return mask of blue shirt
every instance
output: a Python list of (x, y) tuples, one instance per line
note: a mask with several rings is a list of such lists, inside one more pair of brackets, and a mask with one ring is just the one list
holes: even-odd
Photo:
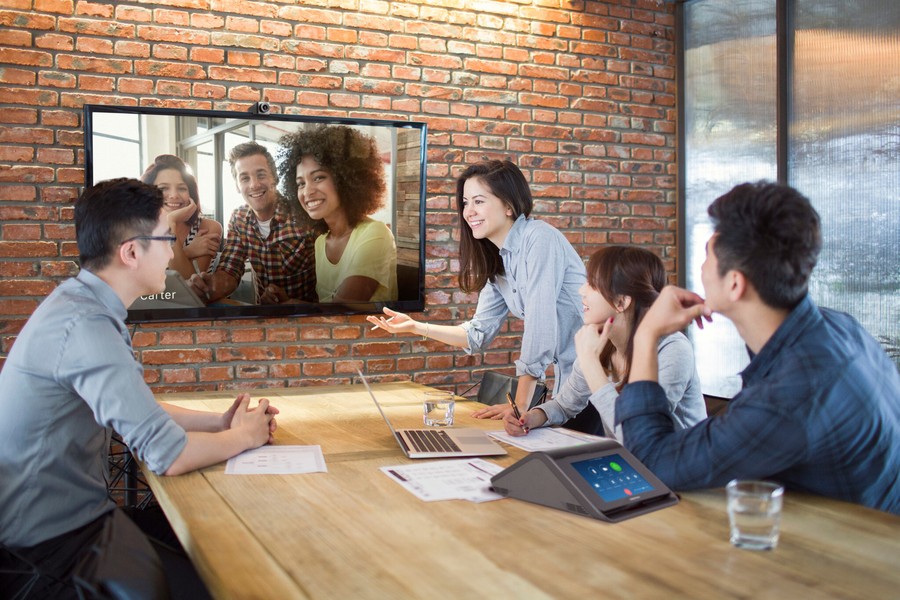
[(584, 263), (563, 234), (547, 223), (520, 215), (514, 223), (500, 251), (505, 273), (488, 282), (480, 292), (475, 314), (471, 320), (462, 324), (468, 336), (468, 353), (483, 351), (497, 335), (510, 313), (525, 321), (519, 358), (515, 362), (517, 375), (527, 374), (542, 381), (549, 364), (555, 363), (554, 395), (571, 372), (575, 357), (574, 335), (583, 324), (582, 313), (583, 307), (578, 290), (586, 279)]
[(773, 479), (793, 489), (849, 501), (900, 515), (900, 373), (878, 344), (851, 316), (816, 306), (808, 296), (793, 310), (743, 372), (743, 390), (731, 400), (725, 414), (707, 419), (689, 430), (673, 431), (665, 396), (657, 383), (642, 381), (625, 386), (616, 404), (616, 418), (623, 426), (625, 446), (670, 487), (682, 490), (723, 486), (732, 478)]
[(116, 507), (106, 490), (110, 430), (115, 429), (141, 461), (157, 474), (166, 471), (187, 444), (186, 432), (161, 408), (144, 381), (142, 367), (134, 358), (130, 337), (125, 324), (126, 308), (107, 283), (85, 269), (78, 276), (63, 283), (40, 304), (16, 339), (0, 375), (0, 542), (13, 547), (29, 547), (87, 524)]

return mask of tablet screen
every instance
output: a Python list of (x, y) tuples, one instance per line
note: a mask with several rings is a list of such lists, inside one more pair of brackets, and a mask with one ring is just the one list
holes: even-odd
[(576, 471), (601, 498), (605, 502), (612, 502), (652, 491), (654, 487), (626, 461), (618, 454), (607, 455), (571, 463), (571, 465)]

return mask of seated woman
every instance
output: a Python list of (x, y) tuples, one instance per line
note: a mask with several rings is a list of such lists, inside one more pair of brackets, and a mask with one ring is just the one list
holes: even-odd
[[(615, 426), (615, 403), (620, 391), (629, 379), (634, 334), (642, 318), (666, 283), (666, 273), (661, 260), (650, 251), (638, 247), (608, 246), (592, 254), (587, 267), (587, 281), (580, 289), (584, 309), (583, 316), (584, 325), (575, 336), (577, 358), (572, 372), (557, 395), (551, 400), (529, 411), (518, 420), (510, 414), (505, 417), (505, 430), (512, 435), (524, 435), (528, 429), (549, 425), (559, 425), (584, 409), (589, 402), (596, 408), (602, 418), (605, 435), (622, 440), (621, 427)], [(684, 334), (677, 332), (660, 339), (658, 346), (659, 382), (668, 398), (671, 417), (677, 429), (686, 429), (705, 419), (707, 414), (694, 361), (692, 346)]]
[(297, 202), (314, 222), (320, 233), (315, 242), (316, 288), (319, 302), (359, 302), (397, 300), (397, 285), (396, 246), (390, 229), (383, 223), (368, 217), (383, 205), (386, 186), (383, 164), (374, 140), (351, 127), (323, 125), (282, 136), (280, 143), (283, 147), (279, 172), (284, 184), (286, 198)]
[(164, 201), (163, 209), (167, 214), (170, 230), (177, 240), (173, 248), (174, 256), (168, 267), (176, 270), (187, 280), (195, 273), (205, 272), (209, 270), (213, 259), (220, 249), (223, 231), (222, 225), (215, 220), (203, 218), (200, 210), (198, 186), (195, 178), (185, 163), (177, 156), (165, 154), (157, 156), (153, 163), (142, 173), (141, 180), (146, 183), (162, 189)]

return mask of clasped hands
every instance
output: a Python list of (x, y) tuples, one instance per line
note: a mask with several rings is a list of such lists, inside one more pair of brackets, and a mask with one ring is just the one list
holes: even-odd
[(250, 408), (250, 395), (242, 392), (223, 415), (223, 429), (244, 429), (249, 433), (257, 446), (274, 441), (274, 434), (277, 428), (277, 423), (275, 417), (280, 411), (269, 403), (268, 399), (264, 398), (260, 399), (256, 407)]

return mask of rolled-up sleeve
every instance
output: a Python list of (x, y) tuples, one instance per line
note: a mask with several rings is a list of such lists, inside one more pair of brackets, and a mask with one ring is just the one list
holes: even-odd
[[(120, 434), (132, 452), (155, 473), (165, 473), (187, 444), (187, 434), (159, 405), (143, 379), (142, 368), (134, 358), (131, 346), (122, 338), (122, 333), (111, 319), (104, 315), (95, 315), (75, 322), (69, 337), (70, 342), (63, 351), (68, 354), (61, 362), (68, 372), (58, 374), (60, 380), (72, 382), (76, 392), (90, 407), (98, 424), (112, 428)], [(87, 340), (108, 339), (109, 343), (89, 345)]]
[(509, 308), (505, 300), (495, 284), (489, 282), (480, 292), (475, 314), (471, 320), (461, 324), (467, 335), (468, 346), (464, 351), (469, 354), (483, 351), (495, 338), (505, 321), (509, 313)]

